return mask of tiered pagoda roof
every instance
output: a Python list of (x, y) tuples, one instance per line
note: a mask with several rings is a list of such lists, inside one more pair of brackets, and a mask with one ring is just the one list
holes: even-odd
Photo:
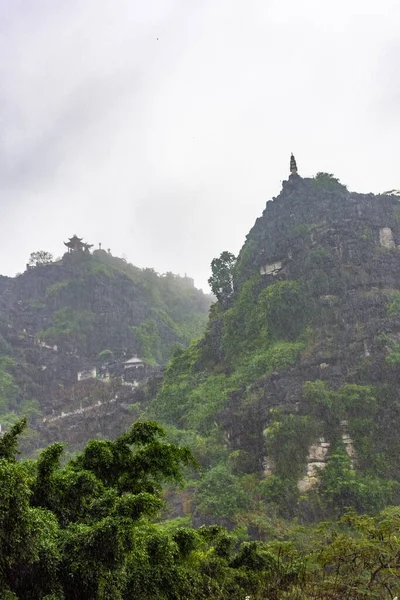
[(93, 244), (88, 244), (82, 241), (83, 238), (82, 238), (77, 237), (75, 233), (71, 239), (70, 237), (68, 242), (64, 242), (64, 245), (68, 247), (69, 251), (89, 251), (91, 247), (92, 249)]

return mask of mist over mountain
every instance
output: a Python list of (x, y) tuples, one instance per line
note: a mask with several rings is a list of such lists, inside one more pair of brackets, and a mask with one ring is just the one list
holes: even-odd
[(0, 0), (0, 600), (395, 600), (400, 599), (400, 201), (397, 139), (400, 135), (400, 0), (284, 0), (148, 0), (144, 2), (125, 0)]

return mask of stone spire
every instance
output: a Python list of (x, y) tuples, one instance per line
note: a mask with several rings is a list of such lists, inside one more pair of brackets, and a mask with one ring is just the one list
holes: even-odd
[(291, 174), (297, 174), (297, 166), (295, 158), (292, 152), (290, 160), (290, 170)]

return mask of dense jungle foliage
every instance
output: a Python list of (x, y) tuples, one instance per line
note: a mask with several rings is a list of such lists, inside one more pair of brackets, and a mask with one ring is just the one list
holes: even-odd
[(400, 543), (398, 536), (400, 513), (398, 508), (388, 509), (376, 517), (358, 516), (351, 512), (334, 523), (325, 523), (317, 528), (295, 526), (290, 529), (283, 526), (271, 531), (267, 542), (244, 540), (215, 525), (194, 529), (182, 526), (179, 521), (162, 523), (157, 518), (163, 505), (162, 486), (167, 482), (181, 483), (183, 466), (197, 467), (189, 449), (166, 443), (162, 428), (153, 422), (138, 422), (125, 434), (114, 441), (92, 439), (81, 453), (67, 462), (63, 461), (63, 444), (56, 443), (43, 450), (37, 460), (16, 461), (18, 438), (26, 423), (20, 420), (0, 440), (0, 575), (1, 599), (12, 600), (192, 600), (278, 600), (394, 598), (400, 591)]

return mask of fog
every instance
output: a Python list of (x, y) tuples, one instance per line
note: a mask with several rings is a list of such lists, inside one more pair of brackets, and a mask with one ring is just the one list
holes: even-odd
[(194, 276), (198, 286), (206, 289), (210, 261), (225, 249), (237, 253), (254, 221), (288, 175), (290, 152), (295, 152), (300, 175), (313, 176), (318, 170), (333, 173), (352, 190), (377, 192), (400, 187), (397, 150), (400, 133), (400, 37), (400, 3), (396, 0), (285, 0), (55, 0), (0, 0), (0, 228), (0, 273), (11, 275), (23, 270), (31, 252), (42, 248), (59, 257), (64, 251), (63, 242), (76, 233), (86, 241), (105, 248), (139, 266)]

